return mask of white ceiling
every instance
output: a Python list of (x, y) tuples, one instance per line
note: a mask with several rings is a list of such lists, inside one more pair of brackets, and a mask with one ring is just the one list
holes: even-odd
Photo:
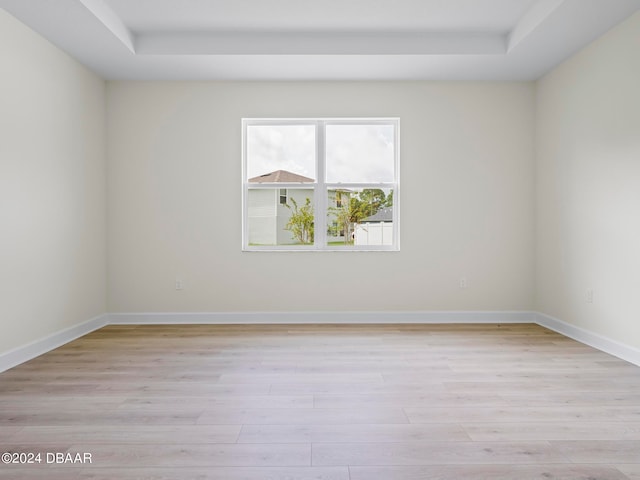
[(464, 31), (471, 29), (482, 31), (506, 31), (523, 16), (536, 0), (457, 0), (433, 1), (417, 0), (327, 0), (318, 1), (298, 0), (129, 0), (107, 0), (108, 4), (129, 28), (137, 32), (151, 32), (179, 30), (239, 30), (243, 31), (260, 30), (380, 30), (384, 31), (413, 29), (418, 30)]
[(640, 9), (640, 0), (128, 0), (0, 0), (1, 7), (99, 74), (109, 79), (163, 80), (259, 79), (290, 80), (534, 80)]

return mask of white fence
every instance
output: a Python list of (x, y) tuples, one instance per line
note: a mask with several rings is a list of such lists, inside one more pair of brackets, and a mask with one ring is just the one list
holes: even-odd
[(355, 245), (392, 245), (393, 241), (393, 222), (379, 222), (377, 223), (372, 223), (356, 224), (354, 242)]

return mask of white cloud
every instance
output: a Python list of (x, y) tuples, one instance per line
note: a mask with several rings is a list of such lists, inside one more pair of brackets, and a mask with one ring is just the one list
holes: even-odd
[(249, 126), (247, 133), (247, 177), (251, 178), (278, 170), (284, 170), (315, 179), (315, 125), (266, 125), (264, 126)]
[[(394, 127), (390, 125), (328, 125), (326, 131), (327, 183), (367, 183), (390, 182), (394, 181)], [(315, 179), (315, 125), (254, 125), (247, 128), (247, 178), (251, 178), (278, 170), (284, 170)]]
[(393, 125), (329, 125), (326, 132), (327, 140), (326, 150), (327, 160), (327, 181), (332, 183), (341, 182), (345, 183), (352, 182), (372, 183), (383, 182), (392, 182), (394, 178), (394, 146)]

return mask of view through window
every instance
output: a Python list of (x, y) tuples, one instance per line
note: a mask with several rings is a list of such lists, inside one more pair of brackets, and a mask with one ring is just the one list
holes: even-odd
[(243, 250), (399, 250), (398, 170), (398, 119), (243, 119)]

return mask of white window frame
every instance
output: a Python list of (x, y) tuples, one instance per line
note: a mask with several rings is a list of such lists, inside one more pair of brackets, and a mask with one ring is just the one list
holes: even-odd
[[(338, 251), (343, 252), (366, 251), (400, 251), (400, 245), (400, 131), (400, 118), (242, 118), (242, 250), (248, 252), (271, 251)], [(377, 183), (326, 183), (325, 166), (325, 133), (327, 125), (394, 125), (394, 181)], [(249, 183), (247, 173), (247, 127), (263, 125), (313, 125), (315, 129), (315, 158), (316, 170), (314, 183)], [(327, 244), (327, 234), (328, 192), (331, 188), (340, 189), (363, 189), (372, 188), (393, 190), (393, 245), (332, 246)], [(249, 189), (300, 189), (313, 189), (314, 225), (314, 245), (249, 245), (247, 196)]]

